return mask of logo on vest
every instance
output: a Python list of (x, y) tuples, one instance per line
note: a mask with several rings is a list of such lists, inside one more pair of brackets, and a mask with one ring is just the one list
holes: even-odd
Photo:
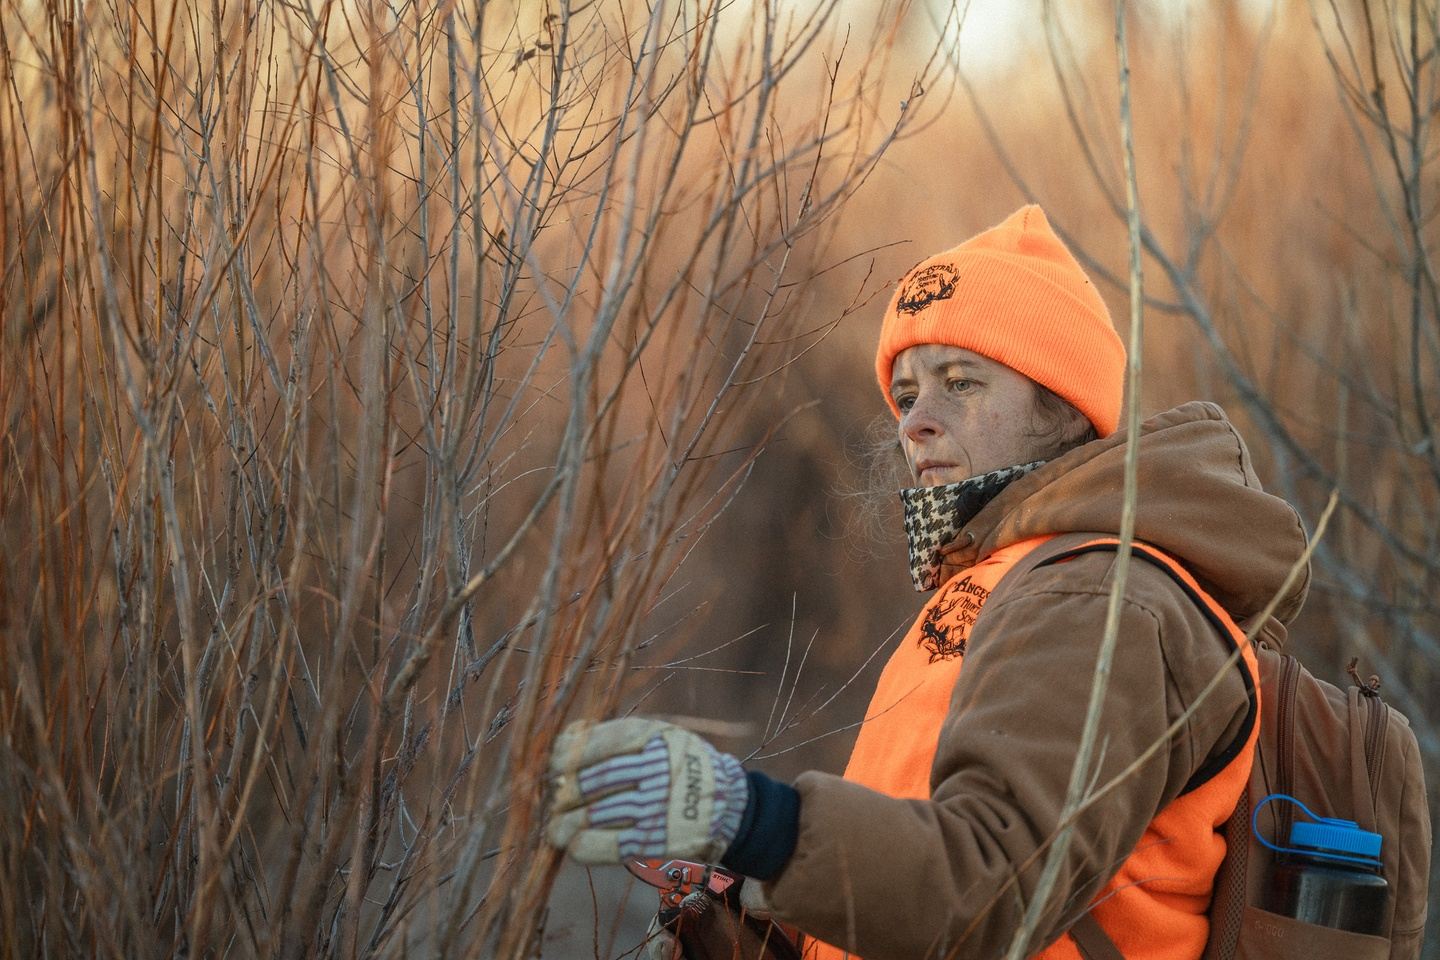
[(984, 587), (972, 582), (968, 575), (952, 578), (927, 609), (921, 625), (920, 643), (929, 653), (929, 662), (944, 661), (963, 657), (971, 630), (990, 591)]

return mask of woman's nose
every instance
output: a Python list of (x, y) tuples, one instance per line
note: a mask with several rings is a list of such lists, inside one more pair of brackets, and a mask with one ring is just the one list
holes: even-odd
[(904, 414), (901, 421), (901, 428), (906, 437), (913, 441), (934, 437), (943, 431), (939, 418), (935, 416), (932, 405), (926, 396), (917, 396), (911, 407)]

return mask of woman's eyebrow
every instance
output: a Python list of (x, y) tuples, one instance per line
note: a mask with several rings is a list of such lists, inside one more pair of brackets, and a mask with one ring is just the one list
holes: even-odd
[[(974, 360), (966, 358), (958, 358), (940, 361), (930, 368), (929, 372), (934, 375), (944, 375), (957, 368), (968, 372), (983, 371), (983, 364)], [(918, 381), (910, 377), (901, 376), (892, 380), (890, 387), (891, 392), (903, 387), (914, 387)]]
[(984, 364), (968, 359), (954, 359), (940, 362), (931, 368), (931, 375), (939, 377), (948, 377), (963, 373), (967, 376), (973, 376), (984, 373), (985, 369)]

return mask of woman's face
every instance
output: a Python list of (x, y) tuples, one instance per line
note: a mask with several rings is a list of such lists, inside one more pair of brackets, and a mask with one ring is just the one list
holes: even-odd
[(900, 445), (918, 485), (927, 487), (955, 482), (1005, 467), (1026, 463), (1038, 458), (1035, 433), (1036, 387), (1030, 379), (999, 363), (962, 348), (939, 344), (922, 344), (899, 352), (893, 365), (891, 394), (901, 413), (899, 424)]

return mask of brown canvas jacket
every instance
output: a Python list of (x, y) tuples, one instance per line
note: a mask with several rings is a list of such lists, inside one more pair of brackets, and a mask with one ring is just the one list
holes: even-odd
[[(1106, 615), (1114, 554), (1093, 554), (1033, 570), (1027, 557), (993, 593), (976, 624), (934, 758), (930, 800), (899, 800), (820, 772), (805, 773), (794, 783), (801, 796), (798, 845), (786, 868), (764, 888), (778, 919), (870, 960), (1003, 956), (1039, 877), (1045, 842), (1055, 831), (1075, 755)], [(1224, 666), (1230, 646), (1165, 574), (1143, 562), (1132, 562), (1101, 733), (1101, 784), (1130, 767), (1188, 707), (1217, 672), (1228, 675), (1172, 741), (1081, 816), (1032, 953), (1060, 936), (1086, 907), (1133, 848), (1151, 819), (1207, 760), (1235, 739), (1248, 702), (1238, 673)], [(1197, 401), (1155, 416), (1141, 427), (1137, 537), (1177, 558), (1239, 622), (1256, 616), (1275, 594), (1305, 547), (1305, 533), (1294, 509), (1261, 489), (1244, 444), (1219, 407)], [(1012, 484), (964, 529), (950, 558), (952, 575), (1008, 544), (1044, 533), (1113, 536), (1119, 528), (1125, 439), (1119, 434), (1077, 449)], [(1275, 644), (1304, 601), (1308, 571), (1282, 600), (1264, 633)], [(1040, 550), (1086, 539), (1063, 537)]]

